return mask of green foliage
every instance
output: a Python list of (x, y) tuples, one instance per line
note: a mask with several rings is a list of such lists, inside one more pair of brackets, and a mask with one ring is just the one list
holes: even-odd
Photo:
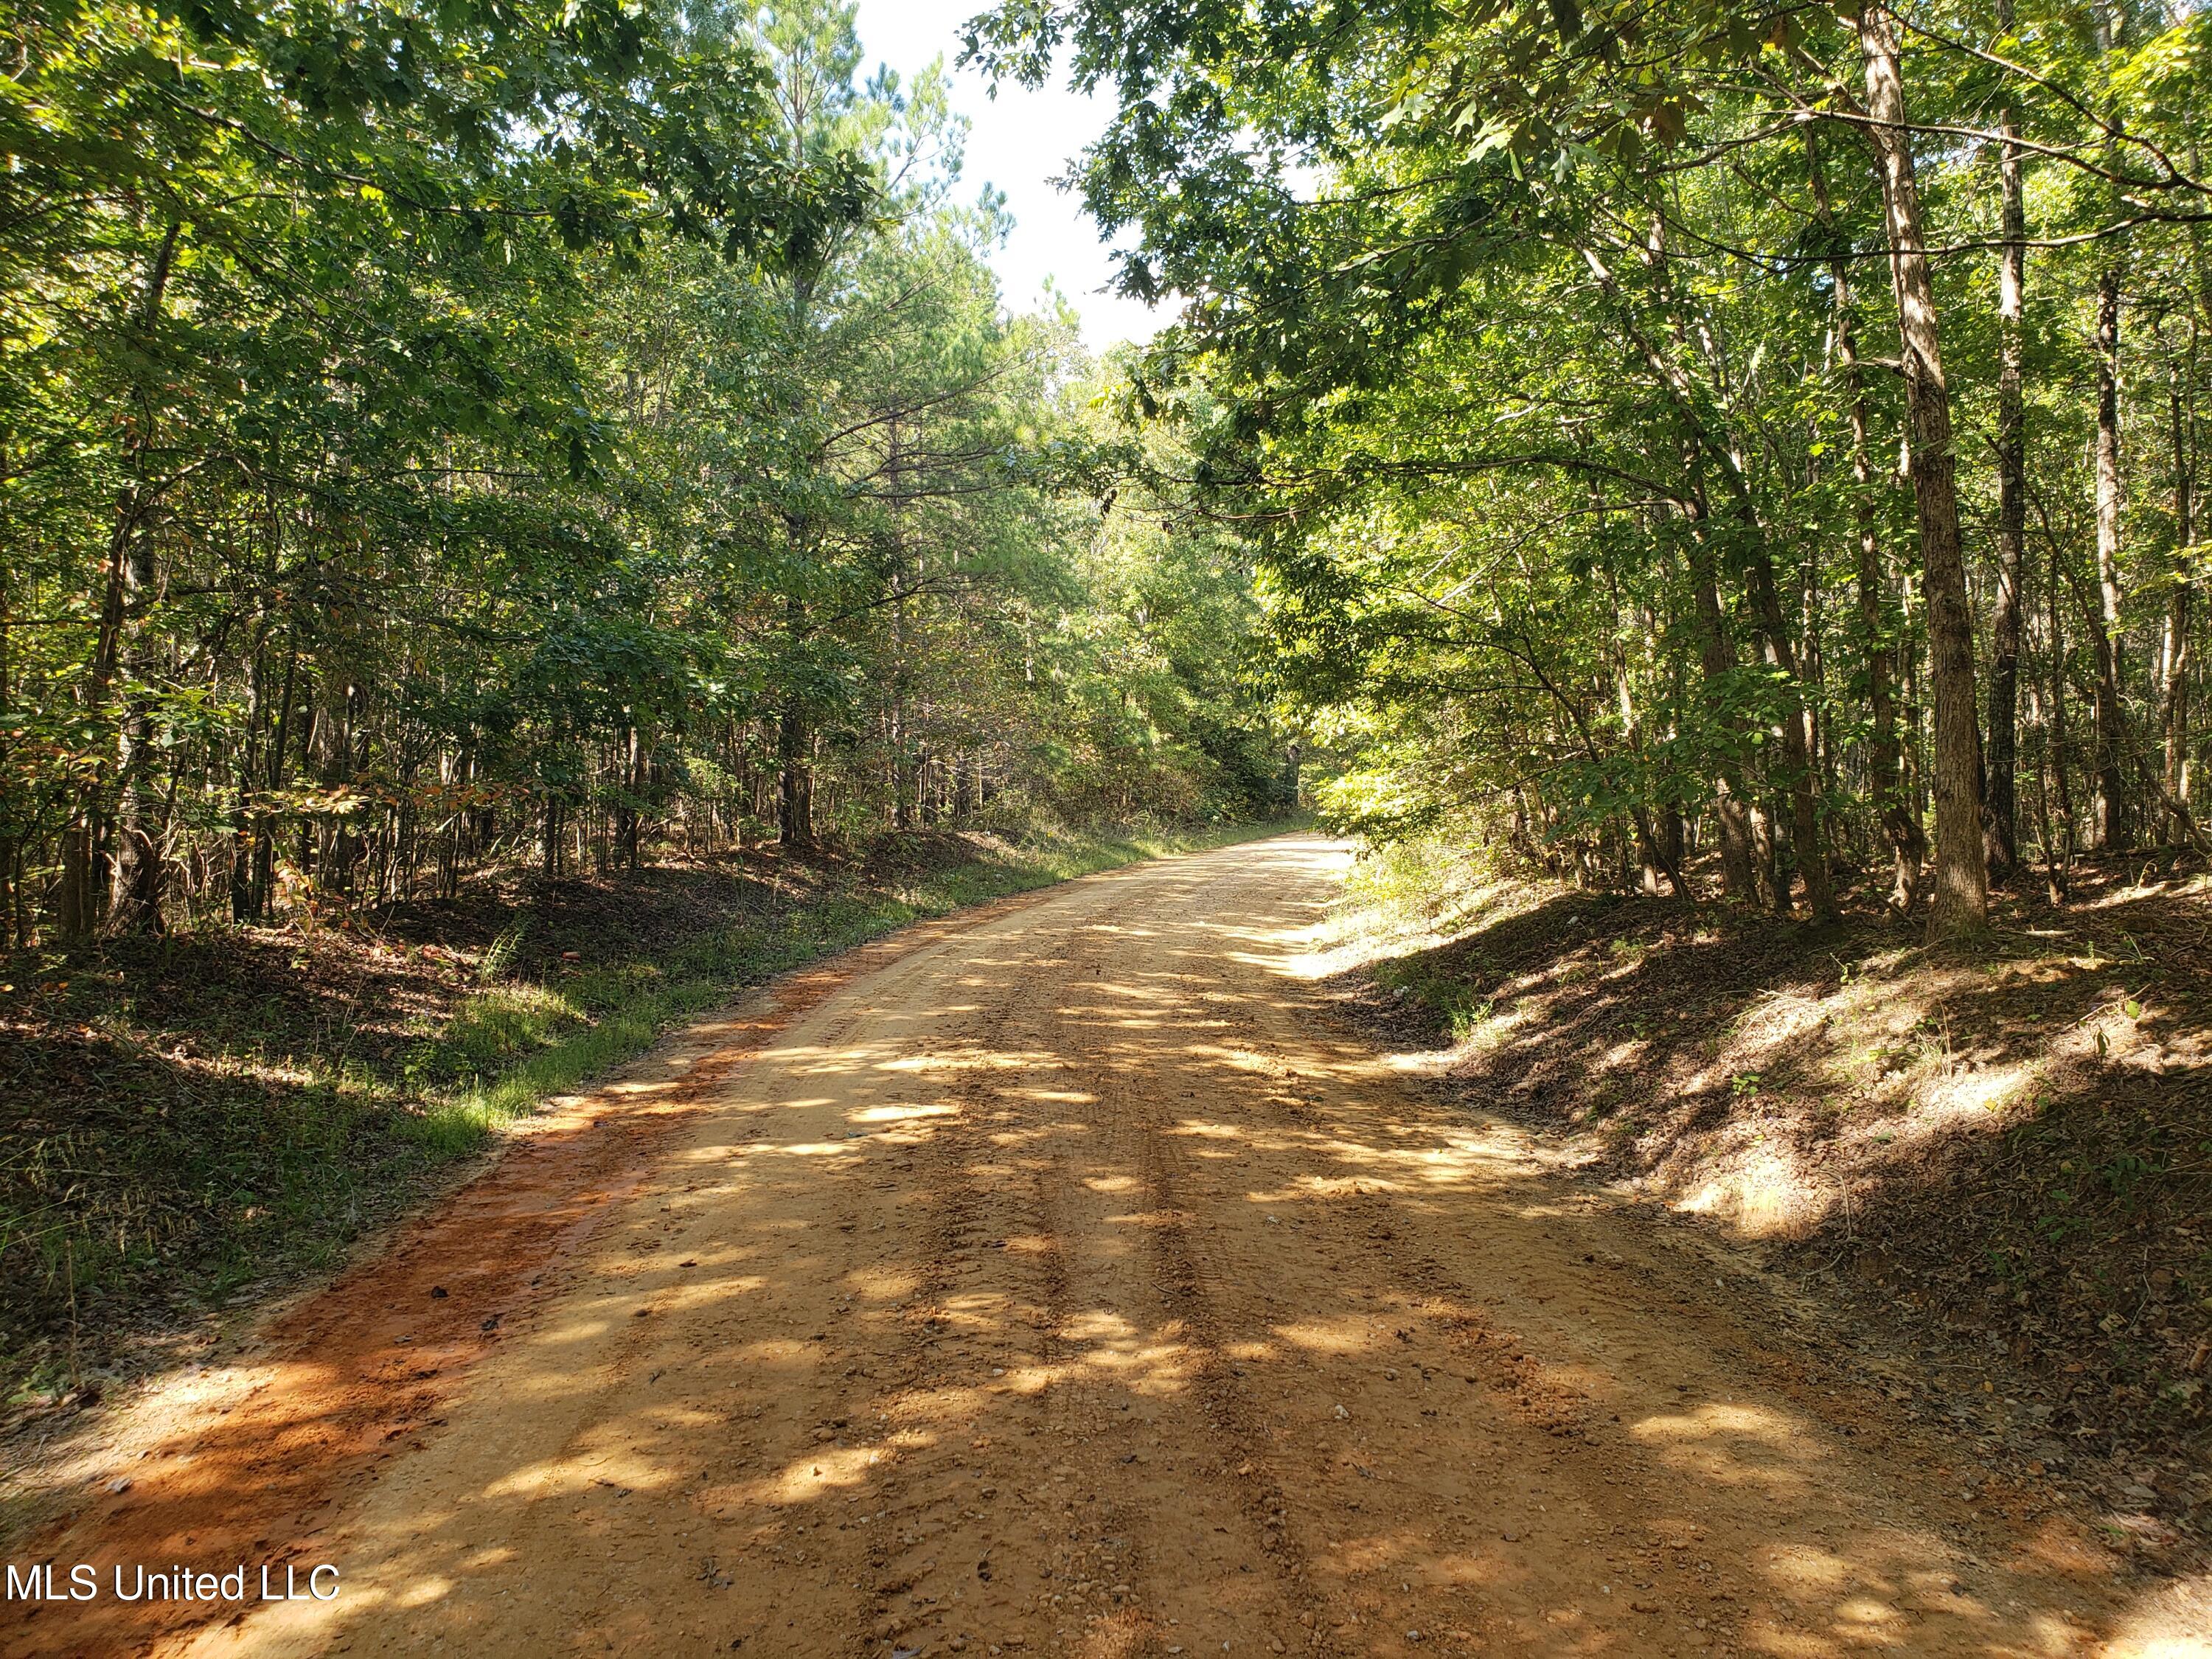
[[(1079, 0), (1002, 5), (970, 25), (970, 52), (994, 72), (1036, 82), (1059, 70), (1118, 111), (1076, 173), (1101, 229), (1125, 236), (1124, 289), (1180, 300), (1180, 319), (1131, 375), (1130, 410), (1175, 430), (1189, 460), (1158, 472), (1190, 506), (1243, 528), (1258, 562), (1267, 676), (1286, 711), (1344, 763), (1322, 799), (1341, 828), (1386, 839), (1468, 825), (1577, 880), (1679, 887), (1682, 860), (1734, 834), (1744, 854), (1723, 861), (1729, 896), (1777, 903), (1832, 859), (1895, 866), (1905, 904), (1925, 848), (1938, 663), (1919, 543), (1929, 504), (1893, 485), (1908, 425), (1889, 268), (1893, 228), (1863, 92), (1876, 36), (1900, 31), (1907, 137), (1933, 278), (1975, 631), (1983, 670), (2004, 652), (2004, 687), (1977, 682), (1988, 755), (2007, 757), (2005, 834), (2056, 866), (2090, 840), (2210, 845), (2176, 807), (2204, 764), (2188, 665), (2203, 559), (2193, 523), (2208, 371), (2204, 248), (2207, 21), (2197, 10), (2025, 6), (1991, 16), (1914, 6), (1871, 15), (1711, 5), (1323, 3), (1231, 9)], [(2025, 548), (1997, 545), (2005, 357), (2021, 360)], [(2118, 285), (2124, 380), (2112, 417), (2100, 415), (2098, 313), (2106, 283)], [(1999, 250), (2014, 234), (2029, 252), (2024, 318), (1998, 315)], [(2094, 466), (2103, 425), (2125, 471), (2101, 552)], [(2003, 224), (1999, 162), (2009, 147), (2023, 177), (2021, 232)], [(2001, 574), (2021, 600), (2006, 645), (1996, 617)]]
[[(0, 100), (0, 921), (20, 939), (288, 919), (321, 925), (422, 890), (451, 894), (468, 868), (529, 857), (550, 872), (641, 861), (658, 837), (699, 848), (930, 823), (1264, 811), (1280, 742), (1235, 665), (1251, 600), (1240, 559), (1066, 489), (1111, 427), (1067, 318), (1007, 316), (987, 261), (998, 210), (955, 200), (962, 132), (941, 71), (863, 81), (849, 7), (641, 4), (153, 6), (82, 2), (0, 22), (15, 66)], [(1097, 545), (1135, 537), (1144, 552), (1099, 562)]]

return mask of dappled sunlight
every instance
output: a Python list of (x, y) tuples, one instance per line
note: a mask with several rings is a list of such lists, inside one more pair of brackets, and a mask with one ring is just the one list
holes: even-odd
[(1516, 1130), (1442, 1108), (1316, 1018), (1321, 907), (1302, 896), (1342, 863), (1340, 850), (1304, 839), (1126, 877), (945, 940), (926, 963), (856, 981), (725, 1079), (684, 1134), (647, 1156), (537, 1314), (517, 1313), (465, 1399), (353, 1507), (345, 1602), (249, 1621), (233, 1650), (303, 1651), (349, 1638), (366, 1652), (434, 1633), (456, 1650), (645, 1650), (641, 1608), (672, 1619), (664, 1648), (768, 1653), (1030, 1650), (1414, 1652), (2085, 1655), (2071, 1613), (2094, 1579), (2052, 1559), (1990, 1562), (1910, 1507), (1890, 1465), (1725, 1356), (1666, 1263), (1622, 1270), (1636, 1241)]
[(1324, 1324), (1309, 1320), (1274, 1326), (1273, 1330), (1285, 1342), (1312, 1353), (1332, 1356), (1356, 1354), (1366, 1351), (1371, 1344), (1371, 1334), (1364, 1322), (1356, 1328), (1347, 1323)]
[(912, 1123), (957, 1115), (959, 1109), (949, 1103), (875, 1106), (857, 1110), (848, 1115), (847, 1121), (857, 1123)]
[[(879, 1463), (883, 1451), (874, 1449), (842, 1448), (818, 1451), (803, 1456), (760, 1487), (756, 1498), (739, 1498), (739, 1501), (761, 1501), (787, 1504), (802, 1503), (857, 1486), (867, 1480), (867, 1472)], [(902, 1437), (903, 1444), (893, 1441), (890, 1449), (917, 1449), (928, 1443), (925, 1437)]]
[[(635, 1492), (665, 1485), (671, 1478), (670, 1472), (631, 1453), (610, 1450), (594, 1443), (576, 1448), (559, 1459), (522, 1466), (486, 1485), (480, 1496), (489, 1498), (535, 1498), (584, 1492), (597, 1486)], [(419, 1521), (434, 1524), (450, 1522), (452, 1516), (422, 1516)]]
[(1702, 1406), (1688, 1413), (1647, 1416), (1632, 1422), (1629, 1428), (1667, 1467), (1714, 1485), (1761, 1486), (1772, 1494), (1802, 1498), (1813, 1489), (1808, 1465), (1827, 1461), (1820, 1441), (1805, 1442), (1802, 1420), (1760, 1407), (1723, 1404)]
[(2212, 1571), (2201, 1568), (2150, 1588), (2138, 1597), (2119, 1619), (2112, 1651), (2130, 1659), (2212, 1659)]
[(1768, 1576), (1785, 1589), (1825, 1593), (1840, 1589), (1854, 1578), (1854, 1570), (1844, 1559), (1826, 1548), (1805, 1546), (1777, 1546), (1771, 1551), (1764, 1565)]
[(639, 1100), (676, 1092), (682, 1085), (680, 1079), (662, 1081), (645, 1080), (616, 1081), (604, 1086), (603, 1092), (611, 1097), (634, 1103)]
[(816, 1141), (792, 1141), (749, 1148), (744, 1155), (754, 1159), (774, 1158), (840, 1158), (854, 1155), (856, 1150), (850, 1142), (842, 1139)]
[(398, 1607), (409, 1609), (422, 1608), (437, 1601), (451, 1593), (455, 1587), (453, 1581), (440, 1576), (432, 1575), (422, 1578), (410, 1584), (392, 1599)]

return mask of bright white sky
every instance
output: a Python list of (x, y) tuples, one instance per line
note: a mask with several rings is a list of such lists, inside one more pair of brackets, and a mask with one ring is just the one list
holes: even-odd
[[(1045, 280), (1052, 278), (1082, 315), (1085, 343), (1096, 352), (1123, 341), (1148, 339), (1170, 319), (1138, 302), (1098, 291), (1113, 275), (1108, 252), (1076, 197), (1047, 182), (1066, 173), (1069, 162), (1103, 127), (1111, 112), (1056, 84), (1037, 92), (1002, 85), (995, 100), (987, 95), (987, 82), (972, 70), (954, 76), (954, 105), (972, 123), (958, 192), (971, 201), (987, 182), (1004, 191), (1015, 228), (994, 258), (1007, 302), (1017, 312), (1037, 307)], [(857, 23), (865, 57), (864, 76), (883, 62), (908, 77), (941, 54), (949, 67), (958, 57), (960, 26), (990, 0), (859, 0)]]

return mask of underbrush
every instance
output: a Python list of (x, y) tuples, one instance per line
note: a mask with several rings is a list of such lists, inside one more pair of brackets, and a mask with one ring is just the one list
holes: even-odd
[(34, 1404), (96, 1379), (131, 1341), (182, 1328), (211, 1304), (258, 1301), (274, 1282), (333, 1266), (363, 1230), (419, 1202), (507, 1122), (645, 1048), (665, 1030), (725, 1001), (734, 990), (927, 917), (1146, 858), (1264, 834), (1249, 828), (1060, 834), (1018, 844), (983, 836), (917, 833), (787, 859), (772, 852), (557, 883), (513, 872), (474, 885), (455, 902), (402, 907), (356, 928), (225, 930), (0, 957), (0, 1380), (16, 1405)]
[(2054, 1468), (2092, 1459), (2122, 1470), (2114, 1490), (2151, 1493), (2203, 1528), (2212, 1514), (2212, 879), (2149, 879), (2141, 862), (2084, 869), (2072, 903), (2055, 911), (2033, 893), (2001, 896), (1985, 940), (1932, 951), (1864, 893), (1840, 927), (1816, 930), (1710, 905), (1567, 890), (1496, 874), (1457, 855), (1414, 848), (1364, 861), (1340, 926), (1364, 999), (1405, 1038), (1448, 1043), (1445, 1067), (1473, 1100), (1570, 1139), (1595, 1170), (1713, 1224), (1924, 1351), (1932, 1412), (1967, 1423), (1977, 1401), (2004, 1412)]

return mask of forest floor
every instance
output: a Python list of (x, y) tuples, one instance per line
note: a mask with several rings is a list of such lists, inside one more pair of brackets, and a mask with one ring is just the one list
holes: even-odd
[(2069, 902), (2054, 909), (2039, 893), (1998, 895), (1991, 934), (1979, 945), (1932, 951), (1867, 894), (1841, 926), (1820, 929), (1705, 907), (1413, 869), (1380, 873), (1343, 926), (1340, 981), (1388, 1040), (1413, 1048), (1448, 1096), (1536, 1130), (1585, 1174), (1741, 1248), (1744, 1260), (1849, 1318), (1871, 1376), (1913, 1416), (1954, 1431), (1978, 1459), (2093, 1507), (2107, 1538), (2151, 1562), (2201, 1553), (2212, 1533), (2212, 878), (2168, 877), (2140, 858), (2078, 867)]
[(71, 1515), (16, 1551), (16, 1559), (336, 1566), (341, 1589), (328, 1601), (47, 1604), (0, 1632), (0, 1653), (739, 1652), (750, 1656), (1323, 1654), (2087, 1656), (2203, 1659), (2212, 1595), (2170, 1548), (2112, 1534), (2058, 1481), (2015, 1473), (1923, 1405), (1911, 1354), (1870, 1356), (1790, 1273), (1762, 1270), (1711, 1229), (1596, 1180), (1575, 1148), (1484, 1108), (1420, 1053), (1378, 1048), (1338, 899), (1349, 849), (1304, 836), (1142, 865), (918, 927), (773, 983), (574, 1099), (472, 1184), (225, 1358), (81, 1437), (65, 1478)]
[(787, 857), (771, 847), (708, 861), (664, 856), (644, 870), (562, 880), (506, 869), (466, 884), (457, 901), (406, 903), (301, 927), (214, 927), (161, 938), (106, 940), (85, 948), (0, 953), (0, 1424), (95, 1402), (122, 1379), (197, 1357), (281, 1291), (336, 1267), (362, 1236), (425, 1203), (471, 1170), (502, 1127), (749, 984), (915, 920), (1210, 838), (1136, 831), (1014, 844), (982, 836), (920, 832)]

